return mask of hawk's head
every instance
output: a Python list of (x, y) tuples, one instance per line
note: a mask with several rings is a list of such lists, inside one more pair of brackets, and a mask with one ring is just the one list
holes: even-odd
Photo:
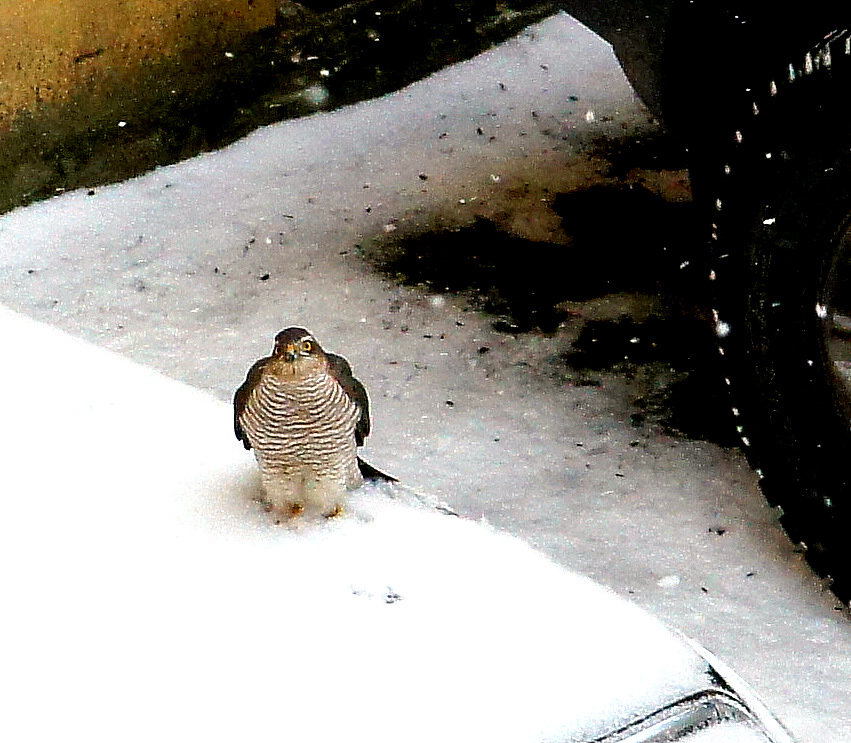
[(303, 328), (295, 327), (290, 327), (277, 334), (272, 355), (280, 372), (288, 376), (303, 378), (311, 375), (323, 369), (327, 363), (325, 353), (310, 332)]

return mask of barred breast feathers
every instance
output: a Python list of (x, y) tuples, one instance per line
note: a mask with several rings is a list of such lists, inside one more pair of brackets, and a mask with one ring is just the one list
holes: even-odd
[(283, 380), (272, 374), (263, 374), (246, 399), (239, 422), (251, 445), (257, 449), (259, 454), (281, 454), (298, 455), (310, 461), (316, 456), (329, 455), (350, 445), (355, 436), (355, 428), (361, 416), (361, 409), (346, 393), (333, 377), (323, 371), (298, 381)]

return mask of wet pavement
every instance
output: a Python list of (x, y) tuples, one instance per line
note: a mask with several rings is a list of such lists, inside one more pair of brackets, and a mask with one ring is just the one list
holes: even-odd
[[(438, 296), (448, 292), (463, 297), (470, 307), (491, 317), (494, 330), (509, 334), (534, 333), (570, 335), (570, 347), (550, 369), (567, 384), (601, 386), (603, 372), (619, 374), (647, 391), (635, 393), (630, 423), (639, 429), (652, 420), (667, 431), (732, 447), (738, 442), (709, 328), (698, 305), (702, 287), (695, 274), (682, 268), (691, 245), (696, 241), (691, 203), (667, 199), (627, 179), (554, 195), (551, 208), (561, 219), (565, 240), (554, 242), (519, 237), (490, 219), (478, 218), (469, 226), (423, 232), (404, 240), (384, 239), (367, 254), (374, 265), (391, 279)], [(619, 308), (616, 298), (601, 318), (595, 317), (592, 299), (628, 295), (645, 301), (640, 311), (628, 300)], [(619, 159), (610, 153), (610, 174), (619, 172)], [(478, 353), (490, 353), (485, 346)]]

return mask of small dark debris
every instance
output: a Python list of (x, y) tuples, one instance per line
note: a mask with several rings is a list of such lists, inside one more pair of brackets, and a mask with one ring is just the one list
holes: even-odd
[(27, 273), (31, 275), (35, 273), (37, 271), (34, 269), (29, 269), (28, 268)]
[(427, 334), (423, 334), (423, 338), (428, 339), (432, 339), (434, 335), (430, 334), (426, 333)]
[(495, 321), (491, 326), (498, 332), (515, 335), (519, 334), (521, 330), (520, 326), (503, 319)]
[(603, 387), (602, 382), (599, 378), (583, 375), (571, 377), (568, 381), (568, 385), (575, 387)]
[(490, 352), (491, 349), (487, 346), (482, 346), (478, 348), (477, 353), (480, 355), (484, 355)]
[(264, 273), (258, 278), (262, 281), (268, 281), (270, 278), (270, 274), (268, 273)]
[(704, 593), (707, 593), (707, 595), (709, 591), (707, 587), (703, 586), (702, 585), (700, 590)]
[(478, 135), (484, 135), (484, 129), (483, 131), (482, 127), (477, 127), (477, 129), (476, 131)]
[(450, 407), (454, 407), (455, 405), (455, 403), (451, 400), (446, 400), (445, 402), (446, 406)]
[(104, 53), (105, 49), (100, 47), (93, 50), (80, 53), (74, 57), (73, 62), (75, 64), (80, 64), (85, 61), (93, 59), (98, 57)]
[(624, 473), (616, 472), (615, 475), (615, 477), (621, 478), (625, 478), (625, 474)]
[(745, 574), (746, 579), (747, 578), (750, 578), (755, 576), (757, 574), (753, 571), (750, 571)]
[(425, 173), (419, 173), (418, 177), (419, 177), (420, 180), (424, 181), (428, 180), (428, 175)]
[(397, 602), (401, 600), (402, 596), (396, 592), (389, 588), (384, 597), (385, 604), (392, 604)]
[(708, 530), (709, 533), (713, 533), (719, 536), (723, 535), (727, 532), (726, 528), (720, 527), (710, 527)]

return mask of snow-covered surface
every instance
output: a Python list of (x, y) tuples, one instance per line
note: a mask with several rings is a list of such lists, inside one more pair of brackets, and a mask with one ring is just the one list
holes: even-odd
[(55, 330), (0, 309), (5, 356), (0, 382), (9, 395), (0, 440), (4, 458), (0, 520), (3, 610), (1, 738), (8, 741), (87, 740), (512, 741), (585, 740), (708, 683), (703, 661), (652, 617), (587, 579), (568, 573), (518, 540), (483, 526), (392, 497), (396, 489), (369, 485), (356, 494), (347, 517), (294, 529), (280, 525), (252, 500), (260, 485), (250, 457), (232, 444), (229, 406), (182, 384)]
[[(434, 492), (466, 517), (485, 520), (527, 541), (560, 563), (616, 590), (708, 647), (741, 673), (803, 742), (851, 740), (851, 630), (785, 537), (757, 489), (756, 478), (736, 452), (629, 426), (630, 382), (608, 376), (601, 387), (569, 387), (557, 373), (557, 358), (565, 349), (562, 335), (502, 335), (457, 297), (425, 294), (376, 275), (359, 257), (357, 246), (382, 235), (466, 223), (487, 208), (520, 235), (555, 217), (548, 211), (553, 193), (600, 179), (583, 148), (594, 135), (655, 131), (605, 44), (570, 18), (559, 14), (500, 47), (382, 99), (269, 127), (229, 147), (115, 186), (68, 194), (0, 217), (0, 301), (19, 311), (111, 349), (217, 396), (224, 404), (255, 359), (267, 353), (276, 332), (290, 323), (307, 326), (329, 350), (345, 354), (371, 393), (375, 429), (367, 442), (367, 458), (417, 489)], [(216, 414), (199, 391), (200, 429), (224, 428), (208, 439), (207, 450), (189, 447), (185, 418), (163, 415), (157, 428), (163, 460), (116, 470), (105, 454), (91, 473), (93, 490), (121, 515), (133, 502), (122, 495), (151, 470), (175, 467), (173, 487), (200, 488), (198, 473), (233, 479), (232, 463), (245, 454), (230, 437), (225, 404)], [(2, 492), (11, 509), (27, 509), (24, 496), (76, 464), (72, 448), (51, 452), (38, 448), (47, 420), (7, 418), (2, 437), (46, 457), (25, 471), (20, 493)], [(65, 546), (74, 538), (63, 525), (63, 515), (73, 515), (78, 500), (69, 499), (42, 513), (43, 539)], [(74, 420), (50, 421), (54, 432), (98, 455), (117, 433), (109, 429), (82, 441)], [(300, 649), (298, 638), (281, 638), (254, 616), (247, 637)], [(132, 512), (140, 531), (149, 514), (191, 517), (170, 499), (151, 511)], [(35, 570), (63, 566), (45, 550), (34, 555)], [(255, 511), (233, 513), (223, 501), (220, 522), (241, 522)], [(149, 443), (132, 425), (121, 434), (134, 446)], [(449, 614), (438, 631), (451, 634), (458, 617)], [(33, 365), (35, 361), (4, 356), (3, 364)], [(89, 563), (108, 569), (109, 562), (91, 553)], [(50, 356), (57, 379), (64, 373), (60, 359)], [(127, 534), (112, 530), (107, 537), (120, 545)], [(24, 385), (4, 394), (33, 395)], [(342, 623), (332, 637), (349, 640)], [(161, 546), (146, 545), (153, 561)], [(180, 393), (186, 411), (192, 394)], [(241, 471), (250, 479), (250, 456)], [(237, 477), (233, 488), (251, 487)]]

